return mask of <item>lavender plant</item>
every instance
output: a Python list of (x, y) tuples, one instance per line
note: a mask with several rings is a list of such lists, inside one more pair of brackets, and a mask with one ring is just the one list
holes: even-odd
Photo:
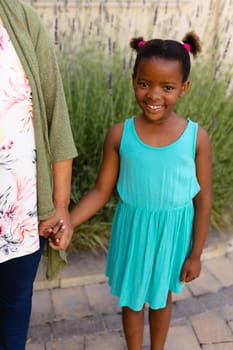
[[(61, 65), (64, 84), (71, 117), (72, 126), (75, 139), (79, 152), (79, 157), (74, 161), (72, 191), (72, 201), (76, 202), (94, 183), (101, 158), (104, 137), (110, 126), (138, 112), (131, 84), (131, 57), (121, 57), (120, 52), (112, 52), (112, 57), (106, 57), (100, 52), (93, 57), (92, 53), (83, 52), (76, 56), (76, 60), (63, 61)], [(177, 113), (187, 118), (198, 121), (209, 133), (213, 147), (213, 209), (211, 221), (212, 228), (219, 230), (225, 229), (231, 225), (232, 217), (232, 209), (233, 189), (232, 185), (233, 171), (233, 159), (232, 155), (233, 143), (232, 133), (233, 129), (233, 93), (230, 87), (229, 75), (222, 73), (216, 78), (216, 68), (210, 62), (203, 66), (201, 59), (194, 67), (191, 76), (192, 85), (189, 92), (180, 102), (177, 107)], [(74, 238), (74, 244), (83, 247), (107, 247), (108, 240), (112, 217), (117, 198), (115, 192), (110, 202), (100, 213), (79, 228)]]
[[(87, 17), (82, 23), (78, 17), (69, 18), (69, 29), (64, 34), (59, 27), (59, 7), (55, 13), (55, 36), (60, 57), (60, 63), (74, 136), (80, 156), (74, 161), (72, 191), (72, 203), (77, 202), (82, 195), (93, 185), (101, 158), (103, 139), (110, 126), (138, 112), (131, 85), (131, 75), (133, 58), (128, 48), (129, 37), (125, 38), (126, 51), (119, 36), (120, 20), (114, 17), (104, 1), (100, 1), (98, 13), (94, 19), (89, 16), (90, 7), (87, 12)], [(230, 44), (229, 21), (226, 21), (219, 36), (216, 35), (209, 48), (209, 61), (204, 54), (193, 65), (191, 76), (192, 85), (189, 92), (177, 106), (177, 113), (187, 118), (198, 121), (208, 132), (212, 141), (213, 151), (213, 208), (211, 220), (211, 228), (221, 230), (231, 227), (233, 215), (233, 188), (232, 184), (233, 172), (233, 159), (232, 155), (233, 143), (232, 133), (233, 129), (233, 95), (231, 78), (232, 72), (228, 56), (228, 52)], [(112, 217), (117, 199), (115, 192), (111, 200), (102, 211), (79, 228), (74, 236), (73, 245), (83, 248), (107, 248)], [(163, 9), (167, 17), (160, 22), (161, 9), (157, 3), (151, 6), (153, 16), (151, 22), (146, 29), (149, 34), (156, 30), (170, 37), (178, 37), (178, 33), (175, 27), (176, 17), (173, 13), (170, 17), (166, 3)], [(199, 20), (202, 8), (198, 0), (198, 5), (187, 21), (188, 30), (192, 29), (193, 21)], [(182, 9), (177, 1), (177, 16), (182, 17)], [(128, 19), (128, 29), (132, 34), (132, 21)], [(124, 12), (125, 2), (121, 0), (119, 4)], [(225, 8), (220, 8), (222, 16), (227, 6), (225, 1)], [(220, 36), (225, 38), (224, 46), (220, 41)], [(128, 6), (134, 6), (132, 1), (128, 1)], [(139, 0), (144, 3), (151, 2), (144, 0)]]

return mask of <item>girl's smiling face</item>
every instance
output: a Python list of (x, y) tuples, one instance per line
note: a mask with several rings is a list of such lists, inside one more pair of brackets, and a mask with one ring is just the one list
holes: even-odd
[(178, 60), (170, 60), (154, 57), (152, 58), (144, 59), (139, 63), (136, 76), (133, 76), (133, 85), (136, 99), (143, 113), (143, 116), (152, 121), (161, 121), (166, 119), (172, 115), (173, 108), (176, 103), (178, 98), (184, 95), (187, 91), (189, 87), (189, 81), (183, 82), (183, 78), (180, 63)]

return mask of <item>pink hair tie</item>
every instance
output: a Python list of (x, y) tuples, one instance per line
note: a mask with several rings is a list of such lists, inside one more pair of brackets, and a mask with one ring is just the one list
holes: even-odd
[(183, 43), (184, 48), (188, 51), (186, 52), (189, 52), (189, 54), (191, 50), (191, 46), (187, 43)]
[(139, 41), (138, 46), (139, 49), (143, 46), (145, 45), (145, 41)]

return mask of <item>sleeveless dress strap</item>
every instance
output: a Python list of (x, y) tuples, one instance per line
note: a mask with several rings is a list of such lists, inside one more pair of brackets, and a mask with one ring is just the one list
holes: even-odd
[(124, 121), (124, 125), (121, 139), (119, 151), (119, 152), (121, 156), (122, 149), (124, 148), (125, 141), (127, 136), (126, 136), (130, 127), (131, 123), (132, 125), (133, 117), (129, 118), (128, 118)]
[(188, 123), (189, 123), (188, 127), (189, 127), (192, 133), (192, 146), (193, 158), (195, 158), (196, 154), (196, 145), (198, 129), (198, 123), (196, 122), (191, 121), (193, 120), (188, 119)]

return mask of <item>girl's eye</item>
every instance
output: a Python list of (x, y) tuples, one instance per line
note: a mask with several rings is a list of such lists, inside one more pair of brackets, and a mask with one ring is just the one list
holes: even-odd
[(142, 81), (138, 81), (137, 84), (139, 87), (144, 88), (148, 87), (148, 83)]
[(170, 86), (164, 86), (164, 90), (166, 91), (170, 91), (174, 90), (174, 87)]

